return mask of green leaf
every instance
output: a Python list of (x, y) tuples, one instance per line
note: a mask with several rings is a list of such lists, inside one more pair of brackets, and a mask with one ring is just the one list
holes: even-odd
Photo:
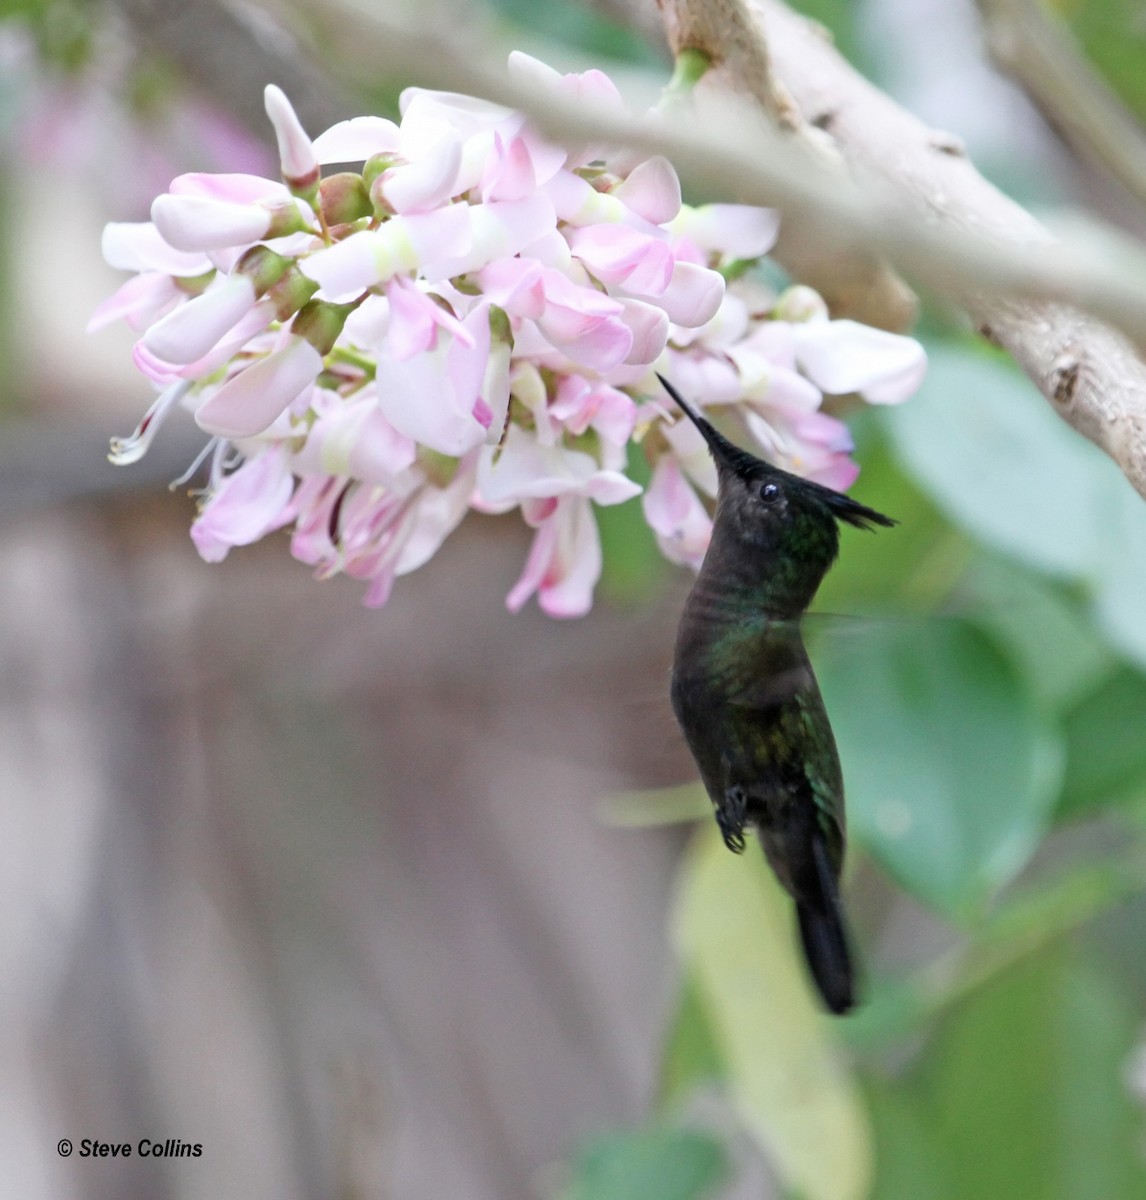
[(574, 1178), (565, 1193), (566, 1200), (696, 1200), (711, 1193), (727, 1174), (725, 1151), (716, 1139), (701, 1132), (663, 1128), (615, 1134), (595, 1139), (578, 1157), (574, 1164)]
[(1105, 678), (1067, 714), (1065, 724), (1066, 748), (1066, 767), (1059, 812), (1071, 815), (1102, 806), (1120, 805), (1146, 808), (1146, 676), (1124, 667)]
[(806, 1200), (864, 1200), (868, 1195), (871, 1167), (870, 1135), (858, 1091), (841, 1063), (832, 1021), (818, 1010), (794, 945), (792, 905), (758, 855), (754, 861), (729, 854), (713, 825), (700, 830), (684, 863), (674, 925), (679, 952), (706, 1013), (713, 1040), (722, 1059), (725, 1078), (746, 1123), (789, 1188)]
[[(504, 20), (536, 37), (541, 37), (570, 50), (582, 50), (587, 61), (580, 69), (603, 56), (667, 71), (664, 53), (650, 46), (636, 31), (610, 20), (590, 6), (565, 0), (548, 0), (544, 3), (537, 3), (533, 0), (493, 0), (493, 6)], [(577, 69), (567, 66), (562, 69)]]
[(942, 1132), (907, 1087), (897, 1087), (883, 1079), (868, 1080), (865, 1090), (875, 1135), (877, 1170), (877, 1183), (872, 1195), (880, 1200), (949, 1200), (950, 1194), (936, 1166), (942, 1155)]
[(957, 588), (955, 600), (960, 609), (973, 615), (974, 622), (998, 638), (1018, 665), (1037, 702), (1055, 714), (1063, 710), (1111, 671), (1117, 660), (1098, 635), (1078, 600), (1068, 595), (1065, 589), (1005, 558), (984, 553), (971, 562)]
[(902, 461), (919, 483), (952, 518), (984, 541), (1041, 570), (1062, 576), (1080, 576), (1096, 561), (1094, 536), (1108, 495), (1101, 452), (1073, 432), (1053, 414), (1026, 378), (997, 358), (941, 346), (929, 350), (928, 374), (917, 396), (884, 414)]
[(1065, 10), (1071, 25), (1089, 57), (1106, 81), (1141, 119), (1146, 120), (1146, 80), (1143, 76), (1142, 64), (1146, 55), (1146, 26), (1143, 22), (1141, 0), (1073, 0), (1068, 4), (1061, 3), (1055, 6)]
[(695, 1087), (724, 1078), (724, 1066), (709, 1023), (708, 1012), (692, 978), (687, 973), (683, 979), (674, 1019), (666, 1042), (661, 1069), (660, 1089), (662, 1104), (666, 1105), (681, 1100)]
[(844, 1027), (848, 1043), (855, 1048), (901, 1043), (906, 1032), (917, 1029), (942, 1010), (956, 1004), (1023, 960), (1043, 950), (1049, 943), (1141, 893), (1146, 885), (1142, 852), (1135, 851), (1117, 860), (1079, 866), (1022, 890), (1010, 890), (1000, 904), (961, 943), (907, 976), (875, 978), (868, 989), (865, 1004)]
[(1069, 958), (1069, 943), (1064, 943), (1008, 972), (963, 1005), (941, 1033), (919, 1081), (919, 1099), (942, 1138), (942, 1162), (932, 1164), (932, 1172), (947, 1179), (946, 1198), (1011, 1196), (1034, 1200), (1129, 1200), (1146, 1194), (1146, 1172), (1137, 1151), (1140, 1119), (1122, 1083), (1124, 1064), (1136, 1036), (1134, 1016), (1108, 978)]
[(1103, 552), (1096, 579), (1096, 615), (1114, 644), (1141, 664), (1146, 665), (1146, 519), (1146, 503), (1126, 484), (1115, 489), (1102, 513), (1101, 528), (1095, 530), (1096, 544), (1102, 546)]
[(1146, 589), (1146, 506), (1104, 454), (1061, 421), (1028, 381), (998, 359), (942, 345), (932, 350), (928, 377), (916, 398), (883, 414), (903, 464), (948, 515), (986, 543), (1043, 572), (1083, 582), (1094, 598), (1096, 615), (1110, 641), (1140, 662), (1146, 664), (1146, 621), (1141, 620)]
[(864, 637), (834, 643), (826, 659), (813, 656), (840, 752), (847, 789), (850, 832), (909, 890), (947, 915), (968, 919), (979, 913), (995, 891), (1025, 864), (1049, 822), (1061, 772), (1061, 742), (1037, 709), (1011, 664), (984, 634), (966, 621), (946, 620), (873, 627)]
[[(603, 566), (599, 592), (606, 600), (621, 604), (644, 603), (669, 572), (669, 565), (661, 554), (652, 531), (644, 517), (639, 496), (618, 505), (593, 506), (602, 544)], [(647, 487), (651, 472), (643, 451), (630, 442), (626, 472), (635, 482)]]

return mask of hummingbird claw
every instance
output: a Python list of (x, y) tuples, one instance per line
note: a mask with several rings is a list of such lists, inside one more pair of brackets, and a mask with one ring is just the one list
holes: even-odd
[(726, 790), (723, 804), (716, 809), (716, 820), (726, 846), (734, 853), (742, 853), (746, 845), (743, 832), (746, 823), (747, 805), (747, 795), (741, 786), (733, 786)]

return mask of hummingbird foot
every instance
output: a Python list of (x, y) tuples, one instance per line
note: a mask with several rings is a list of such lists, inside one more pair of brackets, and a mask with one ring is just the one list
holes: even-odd
[(747, 812), (747, 795), (741, 786), (733, 786), (726, 789), (723, 803), (716, 808), (716, 820), (726, 846), (731, 851), (738, 854), (743, 852), (746, 844), (744, 834)]

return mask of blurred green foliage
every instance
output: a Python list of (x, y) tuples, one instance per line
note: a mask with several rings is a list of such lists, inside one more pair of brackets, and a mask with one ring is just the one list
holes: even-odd
[(590, 59), (603, 58), (643, 65), (659, 70), (663, 69), (668, 59), (667, 49), (653, 48), (636, 32), (613, 22), (590, 6), (573, 3), (538, 4), (533, 0), (491, 0), (490, 7), (499, 14), (506, 24), (535, 36), (543, 36), (562, 46), (582, 50)]
[(563, 1194), (563, 1200), (630, 1200), (634, 1197), (655, 1196), (659, 1200), (699, 1200), (710, 1195), (727, 1173), (726, 1157), (719, 1140), (699, 1132), (664, 1128), (654, 1128), (630, 1133), (601, 1136), (584, 1147), (572, 1165), (572, 1180)]
[(1088, 57), (1105, 80), (1140, 119), (1146, 120), (1146, 75), (1142, 68), (1146, 55), (1146, 17), (1141, 0), (1054, 0), (1052, 7), (1065, 19)]

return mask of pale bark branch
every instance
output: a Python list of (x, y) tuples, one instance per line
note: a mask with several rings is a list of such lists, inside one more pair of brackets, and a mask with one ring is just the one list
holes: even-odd
[(1076, 276), (1072, 286), (1044, 291), (1020, 284), (1018, 270), (1009, 286), (1004, 278), (1025, 259), (1031, 268), (1041, 258), (1049, 273), (1075, 274), (1065, 251), (1032, 216), (986, 182), (956, 149), (856, 73), (816, 28), (775, 0), (754, 0), (765, 21), (774, 69), (809, 117), (830, 130), (857, 176), (887, 190), (940, 234), (950, 231), (949, 248), (966, 247), (970, 230), (980, 250), (990, 253), (993, 245), (1009, 264), (1001, 271), (982, 270), (976, 261), (970, 273), (953, 272), (942, 291), (957, 298), (982, 332), (1006, 348), (1065, 420), (1114, 459), (1140, 493), (1146, 496), (1146, 365), (1112, 324), (1146, 345), (1137, 315), (1129, 320), (1125, 303), (1139, 310), (1146, 294), (1131, 273), (1099, 272), (1087, 282)]
[[(701, 51), (713, 65), (698, 86), (750, 98), (781, 132), (835, 173), (835, 188), (846, 192), (854, 187), (836, 145), (808, 123), (786, 88), (773, 75), (759, 13), (745, 0), (659, 0), (670, 47), (676, 56), (689, 49)], [(814, 213), (788, 210), (772, 255), (790, 274), (818, 290), (836, 317), (850, 317), (883, 328), (904, 332), (914, 324), (918, 308), (915, 296), (882, 256), (867, 245), (826, 226)]]

